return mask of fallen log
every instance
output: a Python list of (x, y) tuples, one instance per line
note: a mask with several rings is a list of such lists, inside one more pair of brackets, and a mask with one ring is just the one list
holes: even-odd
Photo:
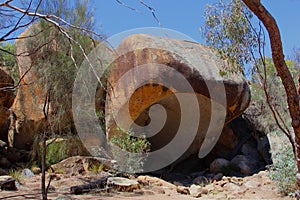
[(95, 181), (88, 184), (80, 185), (76, 186), (72, 186), (70, 189), (70, 192), (73, 194), (81, 194), (90, 192), (97, 189), (107, 189), (107, 179), (112, 176), (107, 176)]

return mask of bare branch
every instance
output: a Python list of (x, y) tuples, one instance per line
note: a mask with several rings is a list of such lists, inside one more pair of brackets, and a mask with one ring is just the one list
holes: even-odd
[[(253, 32), (256, 36), (258, 40), (258, 51), (263, 67), (263, 78), (259, 72), (259, 65), (256, 60), (254, 55), (252, 51), (251, 54), (255, 63), (255, 66), (259, 74), (260, 78), (263, 82), (263, 89), (266, 99), (267, 104), (270, 109), (274, 119), (279, 129), (284, 133), (291, 143), (292, 144), (293, 152), (295, 153), (296, 151), (293, 139), (291, 133), (284, 120), (283, 119), (282, 115), (277, 111), (271, 101), (270, 96), (267, 89), (268, 88), (267, 83), (266, 63), (264, 49), (264, 45), (262, 45), (261, 36), (263, 34), (264, 41), (263, 42), (264, 44), (265, 38), (264, 32), (262, 28), (261, 23), (259, 23), (259, 32), (255, 29), (245, 13), (244, 14), (244, 15)], [(279, 122), (279, 120), (280, 120), (284, 127), (283, 128)]]
[[(138, 0), (140, 4), (147, 8), (151, 13), (153, 17), (156, 21), (160, 27), (162, 26), (160, 21), (156, 15), (155, 10), (154, 8), (150, 6), (142, 0)], [(132, 7), (129, 5), (120, 0), (115, 0), (117, 3), (135, 12), (140, 13), (142, 12), (136, 9), (137, 8)]]
[(147, 4), (142, 0), (139, 0), (139, 2), (151, 11), (152, 15), (157, 22), (160, 27), (162, 26), (160, 22), (155, 13), (155, 9)]
[(127, 4), (126, 5), (123, 1), (117, 0), (116, 1), (116, 2), (125, 7), (129, 9), (138, 13), (142, 13), (140, 11), (132, 7)]

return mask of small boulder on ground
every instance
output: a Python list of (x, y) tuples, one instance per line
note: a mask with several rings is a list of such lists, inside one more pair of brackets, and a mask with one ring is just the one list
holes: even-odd
[(17, 190), (16, 183), (15, 184), (15, 179), (13, 177), (5, 175), (6, 176), (0, 176), (0, 189), (3, 190)]
[(7, 147), (7, 143), (1, 140), (0, 141), (0, 152), (3, 152), (1, 151)]
[(34, 174), (30, 169), (26, 168), (22, 170), (21, 175), (22, 178), (29, 178), (34, 177)]
[(109, 177), (107, 180), (107, 182), (108, 186), (112, 186), (113, 187), (119, 191), (128, 192), (132, 192), (137, 189), (140, 189), (141, 186), (140, 185), (137, 181), (121, 177)]
[(236, 167), (239, 168), (241, 173), (245, 175), (250, 175), (252, 171), (251, 170), (251, 163), (246, 156), (242, 155), (238, 155), (234, 157), (230, 162), (231, 165)]
[(202, 190), (201, 186), (193, 184), (193, 185), (190, 186), (189, 191), (189, 192), (191, 196), (196, 198), (201, 197)]
[(229, 161), (223, 158), (218, 158), (214, 160), (210, 165), (210, 172), (215, 173), (224, 172), (225, 169), (229, 167), (230, 163)]

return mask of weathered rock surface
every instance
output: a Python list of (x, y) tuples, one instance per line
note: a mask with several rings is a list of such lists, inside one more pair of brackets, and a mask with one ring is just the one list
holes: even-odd
[[(3, 70), (0, 67), (0, 126), (1, 126), (8, 120), (9, 114), (10, 114), (9, 109), (13, 104), (15, 96), (13, 91), (12, 88), (14, 86), (14, 82), (12, 78)], [(0, 133), (1, 138), (2, 140), (2, 133)]]
[(7, 148), (7, 143), (1, 140), (0, 141), (0, 152), (3, 153), (1, 152)]
[(177, 187), (173, 184), (156, 177), (148, 176), (147, 176), (142, 175), (137, 177), (138, 182), (148, 185), (150, 184), (151, 185), (160, 186), (171, 189), (176, 189)]
[(109, 177), (107, 180), (107, 182), (108, 186), (112, 186), (116, 188), (119, 191), (133, 192), (134, 190), (139, 189), (141, 188), (140, 184), (135, 180), (133, 180), (121, 177)]
[(72, 175), (72, 176), (80, 174), (87, 174), (85, 173), (95, 170), (96, 172), (99, 168), (99, 172), (101, 170), (108, 170), (113, 164), (111, 161), (103, 158), (92, 157), (86, 156), (74, 156), (66, 159), (56, 164), (50, 166), (50, 170), (53, 172), (65, 174)]
[[(111, 89), (107, 98), (106, 107), (106, 124), (108, 135), (115, 134), (116, 121), (126, 128), (130, 128), (134, 122), (141, 126), (147, 125), (152, 121), (156, 120), (155, 115), (162, 115), (159, 109), (151, 108), (152, 105), (157, 104), (164, 106), (167, 117), (166, 122), (156, 135), (150, 138), (152, 151), (162, 148), (172, 140), (177, 131), (183, 117), (187, 118), (187, 121), (192, 122), (195, 120), (193, 110), (191, 115), (181, 116), (182, 109), (175, 95), (179, 93), (191, 93), (184, 87), (177, 87), (179, 80), (174, 81), (176, 73), (180, 73), (188, 82), (196, 94), (200, 111), (200, 121), (196, 136), (190, 148), (184, 155), (187, 156), (198, 152), (206, 134), (210, 123), (212, 110), (211, 109), (212, 102), (216, 103), (221, 115), (223, 109), (226, 113), (226, 118), (225, 123), (227, 123), (241, 114), (248, 106), (250, 99), (250, 91), (248, 85), (244, 79), (236, 74), (232, 74), (228, 73), (228, 76), (221, 77), (220, 72), (225, 64), (217, 58), (209, 48), (193, 42), (165, 38), (141, 34), (131, 36), (122, 41), (115, 51), (120, 55), (112, 65), (109, 81)], [(222, 105), (222, 100), (217, 98), (211, 99), (211, 95), (208, 89), (208, 83), (216, 93), (220, 92), (224, 84), (226, 95), (226, 105)], [(187, 141), (194, 127), (187, 125), (184, 129), (184, 133)], [(167, 69), (163, 67), (159, 68), (152, 67), (144, 68), (146, 63), (155, 63), (161, 65), (167, 66)], [(137, 88), (134, 84), (142, 80), (143, 85)], [(173, 81), (169, 87), (164, 84), (171, 80)], [(215, 127), (224, 127), (220, 121), (220, 124), (214, 124)], [(185, 99), (189, 105), (188, 95)], [(152, 80), (147, 80), (149, 74)]]
[[(21, 148), (29, 148), (33, 141), (34, 137), (42, 128), (42, 120), (44, 117), (43, 109), (45, 100), (46, 92), (43, 87), (39, 85), (39, 81), (40, 77), (37, 71), (34, 66), (34, 57), (38, 56), (39, 52), (40, 51), (34, 52), (33, 47), (29, 47), (28, 43), (29, 39), (16, 39), (15, 44), (15, 49), (16, 59), (18, 67), (19, 73), (19, 77), (23, 79), (20, 82), (23, 86), (18, 89), (16, 98), (13, 107), (13, 111), (16, 115), (17, 121), (11, 122), (13, 127), (14, 125), (16, 130), (15, 130), (17, 134), (14, 135), (14, 147)], [(40, 28), (38, 23), (27, 28), (24, 32), (20, 34), (18, 38), (25, 38), (33, 34), (37, 30)]]
[(242, 155), (237, 155), (237, 156), (233, 158), (230, 162), (231, 165), (234, 166), (238, 167), (241, 173), (245, 175), (250, 175), (252, 171), (252, 169), (251, 165), (253, 165), (253, 164), (246, 156)]
[(17, 188), (16, 189), (15, 179), (10, 176), (4, 175), (5, 176), (0, 176), (0, 189), (3, 190), (16, 190)]
[[(68, 62), (70, 49), (68, 40), (59, 33), (56, 28), (50, 25), (47, 30), (51, 34), (51, 37), (42, 37), (46, 40), (37, 44), (37, 38), (27, 37), (35, 34), (37, 35), (46, 33), (41, 30), (40, 23), (35, 23), (18, 36), (15, 42), (15, 49), (16, 59), (19, 70), (19, 75), (22, 79), (21, 84), (24, 84), (18, 90), (15, 102), (13, 106), (13, 111), (16, 116), (16, 121), (11, 124), (15, 127), (14, 142), (14, 147), (23, 149), (26, 148), (30, 149), (36, 135), (43, 131), (44, 118), (44, 114), (43, 110), (48, 86), (46, 85), (47, 80), (51, 80), (52, 92), (50, 96), (51, 101), (49, 108), (49, 115), (52, 115), (54, 119), (52, 123), (52, 131), (56, 134), (65, 134), (76, 133), (73, 121), (73, 117), (71, 108), (73, 104), (71, 100), (72, 96), (73, 82), (76, 76), (76, 67)], [(97, 90), (95, 103), (97, 110), (104, 109), (103, 102), (103, 87)], [(91, 46), (88, 48), (88, 40), (85, 46), (86, 54), (93, 48), (94, 42), (90, 41)], [(79, 61), (82, 54), (74, 55), (76, 61)], [(55, 59), (58, 57), (63, 57), (64, 61)], [(67, 63), (64, 67), (60, 62)], [(45, 78), (45, 73), (48, 79)]]
[(210, 165), (210, 171), (213, 173), (223, 172), (227, 168), (229, 167), (230, 163), (229, 161), (223, 158), (218, 158), (214, 160)]
[(34, 177), (34, 174), (30, 169), (26, 168), (22, 170), (21, 175), (22, 178), (29, 178)]
[(196, 198), (201, 197), (202, 190), (201, 186), (197, 185), (194, 185), (194, 184), (190, 186), (189, 191), (190, 195)]

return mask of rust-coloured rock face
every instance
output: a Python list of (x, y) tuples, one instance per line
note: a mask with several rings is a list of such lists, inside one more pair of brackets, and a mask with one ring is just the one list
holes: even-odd
[[(49, 87), (51, 91), (50, 97), (49, 114), (51, 122), (51, 127), (52, 133), (59, 134), (65, 134), (76, 133), (74, 127), (71, 107), (72, 103), (71, 95), (74, 80), (76, 76), (76, 69), (71, 60), (69, 42), (55, 26), (41, 23), (36, 23), (28, 27), (15, 41), (15, 51), (18, 68), (22, 87), (18, 88), (16, 99), (13, 105), (13, 111), (16, 116), (15, 127), (14, 142), (13, 146), (17, 148), (29, 148), (33, 143), (34, 139), (38, 134), (43, 132), (44, 116), (44, 108), (47, 91)], [(96, 95), (97, 99), (96, 103), (98, 110), (104, 107), (102, 104), (102, 96), (104, 92), (98, 90)], [(78, 62), (83, 59), (83, 54), (72, 50), (74, 59)], [(84, 48), (87, 54), (94, 46), (91, 41), (86, 41)], [(86, 47), (90, 44), (92, 46)]]
[[(15, 49), (16, 59), (18, 67), (19, 73), (19, 78), (23, 77), (21, 81), (22, 86), (18, 89), (15, 101), (12, 107), (13, 111), (16, 116), (17, 121), (12, 124), (15, 127), (17, 134), (14, 135), (14, 142), (13, 146), (19, 148), (27, 148), (33, 143), (34, 137), (41, 129), (42, 119), (44, 118), (43, 109), (46, 93), (43, 89), (39, 84), (39, 77), (38, 73), (32, 64), (34, 63), (33, 58), (37, 52), (33, 53), (33, 50), (29, 48), (28, 43), (30, 38), (28, 39), (16, 39), (15, 44)], [(24, 32), (20, 34), (18, 38), (25, 38), (32, 35), (35, 29), (40, 28), (38, 23), (27, 28)]]
[[(112, 64), (108, 82), (110, 87), (106, 103), (106, 125), (108, 137), (116, 133), (116, 124), (123, 125), (127, 128), (133, 127), (133, 122), (141, 126), (147, 126), (156, 117), (152, 118), (155, 114), (160, 115), (159, 111), (151, 110), (151, 106), (159, 104), (165, 108), (167, 118), (164, 125), (156, 135), (151, 135), (149, 139), (151, 143), (152, 151), (158, 150), (172, 141), (176, 134), (183, 117), (187, 118), (187, 121), (193, 121), (195, 116), (193, 112), (199, 112), (200, 120), (196, 135), (190, 147), (184, 156), (187, 156), (198, 152), (209, 128), (212, 115), (211, 104), (213, 101), (216, 109), (225, 110), (226, 114), (225, 123), (226, 124), (238, 116), (247, 108), (250, 101), (250, 90), (246, 81), (240, 76), (236, 74), (230, 73), (223, 77), (220, 76), (220, 71), (224, 69), (225, 63), (217, 58), (215, 54), (207, 47), (193, 42), (153, 36), (149, 35), (140, 34), (131, 36), (123, 40), (116, 50), (117, 54), (120, 55)], [(176, 93), (185, 94), (191, 94), (187, 87), (182, 86), (181, 82), (173, 81), (166, 87), (165, 83), (176, 78), (176, 73), (179, 73), (191, 86), (197, 99), (199, 109), (191, 109), (190, 115), (182, 116), (182, 109), (176, 97)], [(193, 127), (188, 126), (183, 128), (188, 139), (190, 134), (193, 130)], [(224, 92), (224, 96), (226, 100), (218, 98), (218, 93), (222, 94), (222, 87)], [(223, 127), (223, 123), (214, 125), (216, 127)], [(147, 65), (156, 65), (159, 67), (144, 67)], [(141, 83), (141, 87), (136, 88), (136, 83)], [(212, 90), (217, 95), (211, 95)], [(150, 76), (152, 80), (145, 80)], [(188, 102), (190, 99), (184, 99)], [(153, 111), (154, 115), (150, 116)], [(129, 119), (126, 115), (130, 115)], [(148, 136), (149, 133), (144, 133)]]
[[(43, 108), (45, 96), (45, 92), (38, 84), (39, 77), (33, 66), (33, 62), (32, 57), (35, 55), (32, 53), (32, 49), (28, 48), (28, 39), (17, 39), (15, 42), (15, 54), (20, 56), (16, 56), (16, 59), (19, 71), (19, 77), (23, 77), (21, 81), (22, 87), (18, 90), (15, 102), (13, 106), (13, 110), (17, 116), (22, 115), (26, 116), (27, 119), (36, 121), (40, 120), (44, 117), (43, 112)], [(33, 30), (39, 27), (39, 24), (34, 24), (28, 28), (22, 33), (20, 34), (18, 38), (25, 38), (33, 34)]]
[[(0, 67), (0, 126), (1, 126), (8, 120), (9, 114), (9, 109), (12, 105), (14, 101), (15, 96), (13, 91), (12, 88), (14, 86), (14, 82), (12, 78), (3, 70)], [(9, 88), (10, 86), (10, 90)]]

